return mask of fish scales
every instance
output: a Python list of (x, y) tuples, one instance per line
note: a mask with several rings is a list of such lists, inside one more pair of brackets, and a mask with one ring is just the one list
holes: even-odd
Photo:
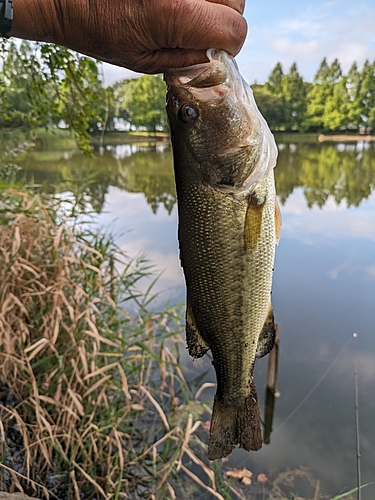
[[(274, 253), (274, 247), (268, 244), (269, 239), (273, 238), (274, 216), (274, 208), (272, 174), (263, 183), (263, 188), (272, 192), (263, 210), (264, 223), (256, 250), (250, 253), (245, 249), (244, 232), (247, 210), (247, 202), (240, 202), (234, 199), (203, 185), (197, 185), (194, 179), (188, 178), (182, 174), (190, 170), (182, 163), (176, 164), (176, 168), (182, 171), (175, 177), (182, 181), (177, 183), (180, 216), (179, 231), (179, 239), (182, 252), (182, 263), (187, 284), (188, 300), (194, 312), (194, 319), (200, 326), (200, 334), (212, 350), (218, 381), (218, 392), (229, 404), (235, 399), (249, 395), (248, 379), (255, 357), (257, 338), (251, 333), (255, 328), (260, 332), (264, 323), (268, 305)], [(259, 272), (264, 269), (263, 279), (259, 282)]]
[[(169, 84), (167, 109), (171, 128), (179, 218), (179, 233), (180, 256), (187, 287), (187, 304), (186, 327), (188, 350), (193, 357), (200, 357), (211, 348), (217, 380), (217, 387), (210, 430), (209, 459), (220, 458), (229, 454), (236, 444), (248, 450), (260, 449), (262, 443), (258, 399), (253, 379), (253, 368), (256, 355), (264, 355), (272, 346), (273, 327), (262, 330), (270, 311), (270, 299), (275, 243), (275, 188), (272, 168), (246, 187), (246, 182), (255, 171), (264, 155), (263, 137), (259, 130), (259, 119), (249, 114), (245, 107), (238, 105), (238, 97), (228, 83), (228, 73), (219, 55), (213, 75), (202, 64), (198, 70), (192, 67), (194, 78), (179, 78), (176, 85), (175, 73), (165, 77)], [(179, 116), (182, 108), (187, 115)]]

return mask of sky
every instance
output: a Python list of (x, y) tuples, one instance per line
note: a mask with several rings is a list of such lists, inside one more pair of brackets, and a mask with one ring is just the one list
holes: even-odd
[[(249, 83), (264, 83), (277, 62), (281, 62), (285, 73), (295, 61), (300, 73), (306, 81), (312, 81), (322, 59), (326, 56), (329, 63), (338, 58), (345, 73), (355, 60), (360, 67), (366, 59), (375, 61), (375, 0), (335, 0), (331, 1), (319, 0), (312, 1), (290, 0), (247, 0), (245, 14), (248, 25), (248, 34), (244, 45), (237, 59), (242, 74)], [(116, 81), (139, 75), (126, 69), (104, 64), (103, 69), (105, 85), (110, 85)]]

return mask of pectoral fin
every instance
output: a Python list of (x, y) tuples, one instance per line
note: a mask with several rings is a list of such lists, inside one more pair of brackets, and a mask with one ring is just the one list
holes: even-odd
[(255, 196), (251, 196), (249, 200), (246, 214), (244, 232), (244, 246), (246, 252), (250, 252), (255, 250), (260, 240), (261, 235), (262, 223), (262, 217), (265, 200), (266, 199), (260, 200)]
[(256, 355), (257, 358), (260, 358), (268, 354), (272, 349), (274, 345), (276, 336), (276, 329), (275, 327), (273, 310), (271, 302), (269, 302), (268, 310), (266, 318), (261, 332), (258, 341)]
[(202, 337), (196, 324), (192, 310), (190, 301), (191, 300), (187, 299), (186, 325), (186, 338), (188, 350), (190, 355), (195, 358), (199, 358), (203, 356), (210, 348), (209, 346)]

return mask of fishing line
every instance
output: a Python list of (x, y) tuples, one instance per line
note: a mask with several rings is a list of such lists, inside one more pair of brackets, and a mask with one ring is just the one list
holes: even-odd
[(349, 343), (352, 339), (351, 335), (347, 340), (344, 345), (336, 356), (323, 374), (318, 380), (308, 393), (293, 410), (276, 429), (273, 430), (273, 434), (278, 431), (290, 420), (305, 402), (309, 399), (312, 394), (321, 383), (330, 371)]
[[(353, 337), (351, 335), (345, 343), (339, 352), (322, 375), (308, 393), (285, 419), (278, 427), (272, 431), (272, 435), (273, 434), (281, 429), (297, 412), (301, 407), (310, 397), (331, 370), (333, 366), (342, 354)], [(239, 468), (245, 463), (246, 463), (247, 457), (246, 457), (236, 466)]]
[(358, 389), (358, 384), (357, 361), (357, 355), (358, 351), (357, 349), (358, 337), (357, 333), (353, 333), (353, 338), (355, 339), (354, 344), (354, 380), (355, 402), (355, 422), (356, 444), (357, 470), (357, 500), (361, 500), (361, 460), (359, 432), (359, 412)]
[[(307, 394), (294, 409), (278, 427), (272, 431), (273, 434), (281, 429), (296, 413), (301, 407), (310, 397), (317, 388), (319, 386), (346, 349), (348, 345), (353, 338), (357, 339), (357, 334), (355, 333), (349, 337), (341, 349), (322, 375)], [(354, 370), (355, 388), (355, 401), (356, 423), (356, 438), (357, 460), (357, 500), (361, 500), (361, 481), (360, 458), (359, 433), (358, 404), (358, 387), (356, 363), (357, 347), (357, 342), (355, 342)], [(246, 457), (236, 465), (237, 468), (241, 468), (248, 458)], [(204, 497), (207, 492), (204, 492), (196, 498), (198, 500)]]

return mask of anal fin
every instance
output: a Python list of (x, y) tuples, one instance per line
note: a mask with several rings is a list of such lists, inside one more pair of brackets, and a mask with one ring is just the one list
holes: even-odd
[(199, 358), (203, 356), (210, 348), (201, 335), (195, 321), (191, 306), (189, 298), (187, 300), (186, 325), (186, 338), (188, 350), (190, 355), (195, 358)]
[(269, 304), (266, 318), (261, 332), (258, 341), (256, 353), (256, 358), (260, 358), (268, 354), (272, 349), (275, 343), (276, 333), (273, 310), (271, 302)]

